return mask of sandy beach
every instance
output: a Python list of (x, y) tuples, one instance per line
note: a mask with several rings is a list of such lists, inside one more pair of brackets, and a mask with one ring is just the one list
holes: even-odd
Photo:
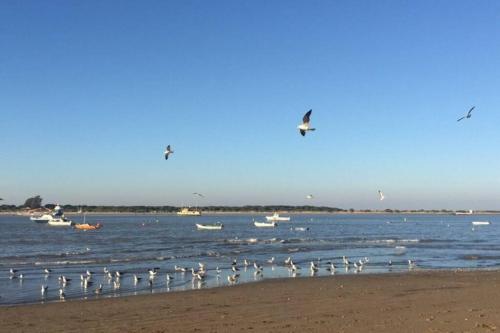
[(500, 328), (500, 299), (497, 294), (500, 286), (500, 272), (496, 271), (433, 271), (408, 273), (266, 280), (262, 282), (202, 290), (115, 298), (106, 298), (82, 301), (70, 301), (45, 304), (0, 307), (0, 331), (5, 332), (237, 332), (241, 331), (258, 332), (491, 332)]

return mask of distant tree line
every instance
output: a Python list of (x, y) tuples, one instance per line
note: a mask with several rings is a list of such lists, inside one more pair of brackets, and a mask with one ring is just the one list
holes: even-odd
[[(387, 213), (435, 213), (450, 214), (456, 211), (443, 209), (439, 210), (426, 210), (422, 209), (414, 210), (400, 210), (396, 209), (374, 210), (367, 209), (361, 210), (355, 210), (354, 208), (344, 209), (334, 207), (305, 205), (298, 206), (284, 205), (246, 205), (242, 206), (202, 206), (196, 208), (204, 212), (268, 212), (275, 211), (298, 212), (319, 212), (338, 213), (347, 212), (378, 213), (382, 212)], [(111, 213), (115, 212), (122, 213), (174, 213), (180, 210), (181, 207), (167, 205), (165, 206), (114, 206), (92, 205), (61, 205), (66, 212), (94, 212)], [(19, 206), (13, 205), (0, 205), (0, 211), (6, 212), (13, 211), (18, 211), (30, 209), (39, 209), (43, 208), (51, 210), (55, 208), (55, 204), (51, 203), (42, 206), (42, 198), (38, 195), (26, 199), (24, 204)], [(497, 213), (500, 211), (490, 210), (483, 211), (483, 213)]]
[[(343, 209), (334, 207), (305, 205), (303, 206), (277, 205), (247, 205), (243, 206), (201, 206), (196, 208), (204, 212), (224, 213), (227, 212), (253, 212), (260, 213), (276, 211), (287, 212), (302, 212), (351, 213), (393, 213), (397, 214), (412, 213), (432, 213), (451, 214), (456, 211), (443, 209), (439, 210), (426, 210), (422, 209), (414, 210), (401, 210), (395, 209), (375, 210), (365, 209), (361, 210), (349, 209)], [(176, 213), (183, 207), (173, 206), (112, 206), (90, 205), (61, 205), (66, 213), (86, 212), (119, 213), (159, 213)], [(0, 205), (0, 212), (13, 212), (40, 208), (50, 210), (54, 210), (55, 204), (47, 204), (40, 207), (36, 204), (15, 206), (17, 205), (5, 205)], [(492, 210), (480, 211), (483, 213), (498, 213), (499, 211)]]

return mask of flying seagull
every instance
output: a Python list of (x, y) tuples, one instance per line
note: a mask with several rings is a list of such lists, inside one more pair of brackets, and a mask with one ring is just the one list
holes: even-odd
[(315, 197), (311, 194), (310, 194), (305, 197), (308, 199), (312, 199)]
[(466, 118), (469, 119), (467, 118), (471, 118), (471, 114), (475, 107), (474, 105), (471, 109), (470, 107), (470, 109), (466, 115), (458, 119), (457, 122), (462, 120)]
[(378, 190), (379, 195), (380, 197), (380, 201), (384, 200), (385, 197), (382, 191), (380, 190)]
[(310, 120), (310, 116), (312, 112), (312, 110), (311, 108), (303, 117), (303, 123), (301, 124), (297, 127), (299, 130), (301, 135), (304, 136), (305, 136), (306, 132), (309, 131), (314, 131), (315, 129), (316, 128), (311, 128), (309, 124)]
[(165, 159), (167, 160), (170, 154), (175, 153), (173, 152), (175, 151), (171, 150), (171, 146), (169, 144), (166, 148), (165, 153), (164, 151)]
[(195, 192), (192, 194), (200, 197), (204, 197), (204, 195), (200, 193)]

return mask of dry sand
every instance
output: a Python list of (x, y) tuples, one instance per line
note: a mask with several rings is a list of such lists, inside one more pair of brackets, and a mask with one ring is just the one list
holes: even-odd
[(270, 280), (235, 286), (194, 291), (80, 301), (69, 301), (46, 304), (0, 307), (0, 332), (238, 332), (242, 331), (253, 332), (487, 332), (500, 331), (500, 271), (449, 272), (420, 272), (401, 274), (360, 275)]

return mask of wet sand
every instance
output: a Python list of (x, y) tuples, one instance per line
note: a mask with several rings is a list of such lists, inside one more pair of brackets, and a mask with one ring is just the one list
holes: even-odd
[(0, 332), (238, 332), (242, 331), (251, 332), (487, 332), (500, 331), (500, 271), (442, 272), (433, 271), (398, 274), (358, 275), (270, 280), (228, 287), (182, 292), (114, 298), (106, 298), (83, 301), (69, 301), (44, 304), (0, 307)]

